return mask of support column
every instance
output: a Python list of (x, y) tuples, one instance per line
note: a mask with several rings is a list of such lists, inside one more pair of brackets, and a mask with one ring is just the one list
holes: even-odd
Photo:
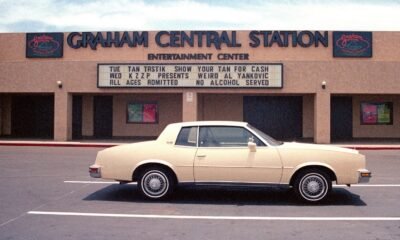
[(189, 91), (183, 91), (182, 98), (183, 96), (182, 103), (182, 120), (183, 122), (192, 121), (197, 121), (197, 117), (198, 112), (197, 109), (197, 105), (198, 99), (197, 92)]
[(87, 95), (83, 95), (82, 100), (82, 136), (85, 137), (92, 137), (94, 133), (94, 119), (93, 96)]
[(319, 92), (315, 94), (314, 105), (314, 142), (317, 143), (330, 143), (330, 103), (331, 97), (329, 92)]
[(72, 96), (65, 91), (59, 90), (61, 91), (55, 92), (54, 101), (54, 140), (59, 141), (66, 141), (72, 139)]
[(303, 138), (313, 138), (314, 134), (314, 96), (312, 95), (304, 95), (303, 98), (303, 110), (302, 108), (303, 114)]

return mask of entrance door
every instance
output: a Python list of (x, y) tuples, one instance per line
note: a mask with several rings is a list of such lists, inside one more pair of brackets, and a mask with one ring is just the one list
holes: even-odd
[(14, 137), (29, 138), (53, 138), (54, 126), (54, 96), (12, 96), (12, 109), (11, 116), (12, 120), (11, 129), (12, 133), (10, 134)]
[(112, 109), (113, 101), (112, 96), (95, 96), (94, 99), (94, 137), (97, 138), (107, 139), (112, 138), (112, 117), (113, 113)]
[(72, 121), (72, 138), (75, 139), (81, 139), (82, 137), (82, 96), (73, 96), (73, 102)]
[(331, 98), (331, 140), (344, 140), (351, 139), (352, 137), (352, 97), (342, 96), (335, 96)]
[(269, 135), (280, 140), (293, 140), (302, 138), (302, 96), (245, 96), (243, 101), (244, 111), (244, 121), (245, 121)]

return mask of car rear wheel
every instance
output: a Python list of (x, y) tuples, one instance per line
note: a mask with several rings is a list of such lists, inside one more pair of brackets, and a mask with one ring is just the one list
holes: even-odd
[(294, 191), (297, 197), (304, 202), (313, 203), (324, 201), (330, 192), (332, 188), (332, 180), (330, 179), (328, 174), (321, 170), (317, 169), (308, 169), (299, 173), (296, 178), (294, 182)]
[(142, 171), (138, 182), (138, 186), (141, 193), (145, 198), (155, 200), (160, 199), (164, 199), (171, 195), (174, 187), (174, 180), (171, 173), (167, 170), (163, 168), (157, 167), (152, 167), (146, 169)]

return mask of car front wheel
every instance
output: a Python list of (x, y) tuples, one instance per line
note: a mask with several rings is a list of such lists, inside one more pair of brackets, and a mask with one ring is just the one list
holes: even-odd
[(311, 203), (315, 203), (320, 202), (326, 199), (332, 188), (332, 184), (331, 180), (327, 174), (323, 171), (318, 169), (308, 169), (299, 173), (296, 178), (294, 184), (294, 191), (297, 197), (301, 200), (305, 202)]
[(138, 186), (141, 193), (145, 198), (154, 200), (167, 198), (172, 193), (174, 186), (174, 180), (171, 173), (163, 168), (157, 167), (152, 167), (144, 170), (141, 174), (138, 182)]

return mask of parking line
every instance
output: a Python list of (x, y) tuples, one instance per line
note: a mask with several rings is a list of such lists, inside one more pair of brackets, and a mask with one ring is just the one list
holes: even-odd
[(91, 213), (69, 212), (62, 212), (40, 211), (30, 211), (26, 214), (35, 215), (42, 215), (65, 216), (71, 216), (94, 217), (102, 217), (125, 218), (135, 218), (158, 219), (175, 219), (198, 220), (241, 220), (264, 221), (400, 221), (400, 217), (274, 217), (252, 216), (211, 216), (189, 215), (166, 215), (144, 214), (120, 214), (98, 213)]
[[(119, 182), (111, 181), (64, 181), (64, 183), (86, 184), (119, 184)], [(351, 187), (400, 187), (400, 184), (353, 184), (355, 185), (351, 185)], [(348, 187), (345, 185), (333, 185), (333, 187), (338, 188)], [(129, 184), (136, 185), (137, 183), (135, 182), (133, 183), (127, 183)]]
[[(355, 185), (351, 185), (351, 187), (400, 187), (400, 184), (353, 184)], [(333, 185), (333, 187), (348, 187), (345, 185)]]

